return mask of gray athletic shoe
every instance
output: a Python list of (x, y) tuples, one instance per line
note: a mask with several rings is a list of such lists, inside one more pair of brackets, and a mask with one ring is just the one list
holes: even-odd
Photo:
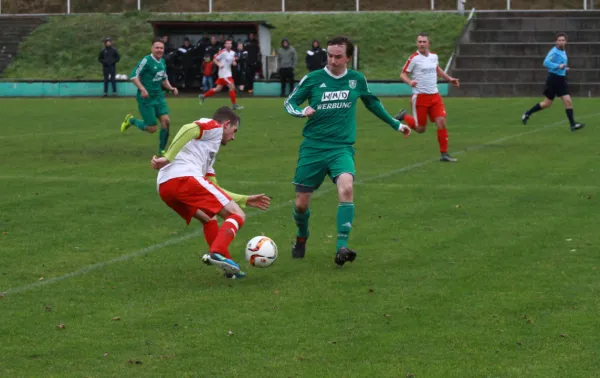
[(457, 159), (452, 157), (447, 153), (442, 153), (440, 159), (440, 161), (445, 162), (456, 162), (457, 160)]

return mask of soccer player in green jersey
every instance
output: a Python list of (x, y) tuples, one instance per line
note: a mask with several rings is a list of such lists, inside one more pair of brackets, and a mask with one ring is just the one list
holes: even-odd
[[(329, 41), (327, 49), (328, 61), (325, 68), (311, 72), (304, 77), (285, 102), (285, 108), (288, 113), (297, 117), (309, 117), (303, 129), (304, 139), (300, 146), (299, 157), (293, 182), (296, 187), (296, 198), (293, 216), (298, 229), (296, 241), (292, 249), (292, 258), (303, 258), (305, 254), (306, 241), (309, 235), (310, 200), (313, 192), (319, 188), (327, 174), (337, 186), (339, 202), (337, 213), (337, 238), (335, 263), (340, 266), (356, 258), (356, 252), (348, 248), (348, 239), (352, 226), (354, 216), (353, 187), (355, 171), (354, 157), (355, 151), (353, 146), (356, 138), (356, 103), (360, 98), (369, 111), (406, 137), (410, 134), (410, 128), (392, 117), (384, 108), (378, 98), (370, 92), (365, 77), (359, 72), (347, 69), (347, 65), (353, 55), (354, 46), (347, 37), (336, 37)], [(309, 105), (301, 109), (300, 105), (307, 99)]]
[(166, 149), (169, 136), (170, 119), (168, 114), (169, 112), (164, 95), (163, 88), (173, 92), (176, 96), (178, 93), (177, 88), (172, 87), (168, 80), (167, 75), (166, 64), (162, 57), (164, 53), (164, 44), (161, 39), (155, 39), (152, 45), (151, 54), (144, 57), (136, 66), (132, 72), (131, 77), (132, 82), (138, 89), (136, 97), (142, 120), (136, 119), (129, 113), (121, 125), (121, 132), (125, 132), (129, 127), (133, 125), (143, 131), (150, 133), (156, 132), (157, 128), (157, 117), (161, 124), (158, 155), (163, 156)]

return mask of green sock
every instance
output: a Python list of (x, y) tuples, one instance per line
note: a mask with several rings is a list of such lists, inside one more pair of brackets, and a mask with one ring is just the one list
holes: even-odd
[(140, 130), (145, 131), (147, 126), (143, 120), (139, 120), (135, 118), (130, 118), (129, 121), (130, 124), (135, 126), (140, 129)]
[(310, 213), (310, 209), (303, 213), (298, 213), (294, 207), (293, 215), (295, 222), (298, 228), (297, 238), (308, 238), (309, 234), (308, 228), (309, 222)]
[(160, 133), (159, 151), (167, 150), (166, 149), (169, 136), (169, 129), (161, 128)]
[(336, 251), (343, 247), (347, 247), (349, 235), (351, 230), (354, 216), (354, 204), (351, 202), (340, 202), (338, 207), (337, 218), (337, 240)]

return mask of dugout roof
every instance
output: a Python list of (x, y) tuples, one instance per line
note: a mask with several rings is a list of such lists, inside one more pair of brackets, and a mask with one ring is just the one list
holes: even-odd
[(172, 32), (185, 32), (188, 30), (205, 30), (209, 32), (214, 30), (216, 32), (229, 29), (248, 29), (258, 33), (260, 25), (269, 29), (274, 29), (274, 26), (265, 21), (251, 21), (253, 20), (245, 21), (184, 21), (160, 20), (148, 21), (152, 25), (155, 35), (158, 35), (161, 30), (163, 31), (166, 29)]

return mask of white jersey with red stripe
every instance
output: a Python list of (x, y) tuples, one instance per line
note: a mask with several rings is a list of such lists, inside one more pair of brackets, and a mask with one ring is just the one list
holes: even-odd
[(232, 77), (232, 71), (231, 67), (235, 59), (235, 53), (233, 50), (227, 51), (226, 49), (222, 49), (214, 58), (224, 66), (220, 67), (219, 66), (218, 75), (219, 78), (227, 78)]
[(218, 122), (211, 119), (203, 118), (194, 122), (200, 129), (200, 137), (192, 140), (185, 144), (183, 148), (178, 152), (174, 160), (159, 171), (157, 181), (158, 185), (173, 178), (190, 176), (197, 177), (201, 177), (214, 175), (213, 165), (221, 144), (223, 132), (223, 128)]
[(411, 79), (417, 81), (417, 86), (412, 88), (413, 94), (433, 94), (438, 93), (437, 80), (437, 69), (439, 62), (437, 54), (431, 52), (426, 56), (417, 51), (409, 57), (403, 68), (403, 72), (411, 74)]

